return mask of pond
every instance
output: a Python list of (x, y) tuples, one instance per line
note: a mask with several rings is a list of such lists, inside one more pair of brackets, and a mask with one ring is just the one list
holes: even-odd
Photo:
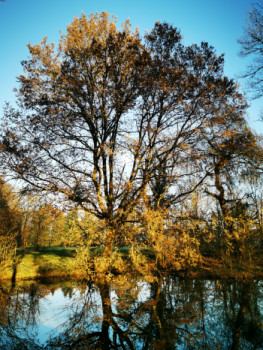
[(172, 276), (158, 279), (150, 283), (142, 279), (121, 279), (112, 283), (100, 282), (92, 284), (81, 284), (66, 282), (47, 284), (31, 282), (13, 287), (4, 285), (0, 286), (0, 349), (8, 350), (19, 349), (154, 349), (263, 349), (263, 281), (244, 282), (221, 280), (187, 279)]

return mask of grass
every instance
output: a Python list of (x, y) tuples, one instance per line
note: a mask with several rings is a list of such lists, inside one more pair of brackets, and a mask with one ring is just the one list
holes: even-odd
[[(72, 247), (43, 247), (38, 250), (31, 248), (27, 248), (26, 252), (23, 256), (20, 263), (17, 265), (16, 281), (27, 280), (49, 278), (57, 277), (60, 278), (81, 277), (81, 273), (75, 263), (75, 258), (76, 249)], [(120, 248), (116, 248), (119, 254), (124, 257), (128, 257), (130, 249), (130, 247), (125, 246)], [(12, 270), (10, 269), (0, 275), (0, 280), (10, 280), (12, 276)], [(91, 247), (91, 254), (95, 256), (102, 254), (102, 247)], [(151, 255), (148, 251), (143, 252), (146, 256)]]
[[(37, 251), (32, 248), (28, 248), (17, 268), (16, 280), (25, 280), (42, 278), (53, 277), (70, 277), (74, 272), (74, 262), (75, 250), (74, 248), (60, 247), (48, 247), (44, 248), (41, 248)], [(10, 279), (12, 275), (12, 271), (8, 270), (2, 275), (2, 279)]]
[[(41, 248), (37, 251), (32, 248), (28, 248), (17, 267), (16, 281), (49, 278), (81, 278), (83, 273), (78, 267), (74, 258), (76, 253), (76, 249), (71, 247), (44, 247), (46, 248)], [(234, 264), (230, 266), (211, 258), (205, 258), (200, 266), (193, 268), (188, 271), (165, 271), (168, 272), (185, 273), (193, 277), (206, 277), (229, 278), (235, 278), (239, 279), (256, 277), (257, 278), (263, 278), (262, 257), (262, 251), (259, 251), (258, 256), (254, 256), (254, 264), (250, 265), (245, 263), (244, 264)], [(155, 260), (154, 252), (150, 249), (143, 248), (141, 251), (148, 260), (149, 262)], [(130, 247), (124, 246), (126, 247), (117, 248), (118, 253), (126, 260), (129, 255)], [(12, 270), (11, 269), (0, 276), (0, 280), (11, 280), (12, 274)], [(102, 247), (94, 247), (90, 249), (93, 256), (100, 255), (102, 251)]]

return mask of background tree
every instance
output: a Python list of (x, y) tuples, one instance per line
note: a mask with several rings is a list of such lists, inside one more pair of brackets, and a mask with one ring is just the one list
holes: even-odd
[(248, 189), (247, 190), (247, 196), (249, 204), (249, 210), (250, 214), (253, 219), (258, 231), (259, 231), (262, 240), (263, 220), (263, 203), (262, 182), (262, 175), (257, 177), (256, 177), (251, 181), (247, 184)]
[(63, 229), (63, 243), (67, 246), (75, 246), (80, 242), (81, 236), (81, 231), (79, 225), (79, 218), (78, 211), (76, 210), (72, 210), (66, 214), (64, 218)]
[(5, 183), (3, 179), (0, 179), (0, 270), (4, 270), (5, 268), (10, 267), (15, 263), (16, 253), (16, 248), (21, 241), (21, 229), (22, 213), (19, 207), (18, 202), (18, 196), (16, 196), (12, 189), (9, 185)]
[[(200, 151), (203, 156), (203, 162), (210, 164), (211, 171), (209, 175), (209, 180), (206, 184), (205, 192), (217, 200), (221, 210), (222, 217), (227, 217), (230, 213), (232, 207), (242, 199), (237, 196), (236, 187), (240, 188), (240, 182), (247, 178), (251, 178), (252, 172), (255, 177), (255, 171), (261, 163), (261, 148), (256, 137), (248, 127), (242, 114), (236, 113), (231, 108), (230, 113), (222, 113), (214, 119), (209, 128), (202, 133), (202, 139), (200, 145)], [(216, 191), (211, 191), (213, 187)]]
[[(34, 247), (37, 251), (41, 246), (49, 246), (57, 244), (58, 245), (63, 242), (63, 231), (64, 217), (61, 211), (57, 209), (50, 203), (46, 204), (35, 202), (35, 207), (31, 210), (30, 215), (30, 236), (28, 240), (30, 245)], [(36, 198), (36, 200), (40, 198)]]
[(263, 96), (263, 35), (263, 5), (262, 0), (258, 1), (260, 2), (255, 3), (253, 9), (249, 12), (248, 19), (248, 24), (244, 31), (245, 31), (244, 35), (238, 41), (241, 45), (240, 55), (244, 57), (251, 56), (253, 59), (252, 63), (249, 65), (247, 71), (243, 75), (244, 78), (249, 78), (249, 84), (254, 94), (254, 98), (259, 98)]

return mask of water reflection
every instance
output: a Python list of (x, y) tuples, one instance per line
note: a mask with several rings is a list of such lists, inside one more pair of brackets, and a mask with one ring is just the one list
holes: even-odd
[(5, 286), (0, 287), (0, 349), (155, 349), (263, 349), (263, 281), (254, 281), (247, 283), (215, 280), (181, 279), (177, 277), (167, 277), (156, 280), (153, 284), (131, 278), (124, 281), (108, 283), (100, 281), (95, 284), (85, 285), (77, 285), (70, 283), (47, 285), (33, 283), (15, 288)]

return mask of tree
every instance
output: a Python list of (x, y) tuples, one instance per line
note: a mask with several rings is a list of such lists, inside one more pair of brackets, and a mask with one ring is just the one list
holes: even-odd
[(262, 0), (254, 5), (253, 9), (249, 13), (248, 20), (248, 24), (246, 28), (243, 36), (238, 41), (241, 45), (240, 55), (244, 57), (249, 56), (253, 56), (253, 61), (248, 67), (247, 71), (243, 75), (244, 78), (249, 78), (249, 85), (254, 93), (254, 98), (259, 98), (263, 96), (263, 36), (263, 5)]
[[(26, 74), (18, 78), (20, 86), (17, 92), (19, 110), (7, 106), (2, 127), (1, 145), (3, 165), (14, 176), (27, 184), (27, 188), (59, 194), (61, 199), (71, 202), (105, 222), (106, 228), (104, 250), (105, 256), (109, 256), (119, 228), (126, 220), (148, 191), (161, 166), (165, 165), (168, 177), (167, 186), (161, 190), (165, 193), (170, 187), (175, 188), (175, 199), (182, 198), (193, 191), (208, 175), (208, 169), (193, 169), (188, 165), (195, 157), (194, 147), (202, 131), (226, 103), (242, 114), (245, 106), (234, 82), (223, 76), (223, 56), (217, 56), (213, 48), (206, 43), (184, 47), (179, 31), (166, 23), (156, 23), (152, 31), (141, 40), (138, 32), (132, 32), (127, 20), (121, 30), (117, 29), (115, 18), (105, 13), (76, 17), (67, 29), (67, 34), (61, 36), (57, 52), (54, 44), (48, 44), (46, 38), (39, 44), (33, 46), (29, 44), (30, 58), (22, 63)], [(155, 200), (160, 201), (163, 195), (159, 193)], [(190, 179), (187, 183), (181, 179)]]
[[(210, 181), (207, 182), (205, 192), (217, 200), (223, 217), (227, 217), (230, 213), (230, 208), (242, 199), (237, 197), (234, 189), (240, 186), (240, 181), (250, 177), (256, 175), (256, 168), (262, 163), (261, 154), (262, 150), (255, 135), (251, 131), (247, 125), (243, 116), (231, 111), (231, 113), (224, 113), (222, 111), (221, 115), (215, 118), (214, 123), (211, 123), (210, 128), (206, 130), (202, 134), (202, 139), (199, 145), (201, 154), (203, 154), (204, 162), (210, 164), (211, 170), (209, 177)], [(210, 188), (214, 188), (216, 190), (211, 192)]]
[(0, 271), (4, 270), (5, 268), (10, 267), (15, 263), (16, 252), (16, 248), (21, 242), (21, 231), (22, 213), (18, 205), (18, 198), (15, 194), (10, 186), (4, 182), (4, 180), (0, 178)]
[(17, 206), (17, 198), (9, 185), (5, 183), (3, 179), (0, 179), (0, 209), (1, 213), (0, 218), (0, 235), (2, 236), (6, 235), (7, 236), (13, 236), (15, 237), (18, 233), (20, 229), (20, 220), (19, 209)]
[[(30, 214), (31, 220), (30, 224), (31, 228), (30, 241), (31, 245), (37, 250), (39, 250), (40, 246), (51, 246), (53, 242), (58, 242), (57, 236), (62, 235), (63, 223), (61, 219), (63, 217), (61, 211), (53, 207), (51, 203), (47, 204), (48, 203), (44, 204), (40, 202), (32, 209)], [(60, 244), (62, 241), (62, 237), (60, 237), (59, 242)]]

